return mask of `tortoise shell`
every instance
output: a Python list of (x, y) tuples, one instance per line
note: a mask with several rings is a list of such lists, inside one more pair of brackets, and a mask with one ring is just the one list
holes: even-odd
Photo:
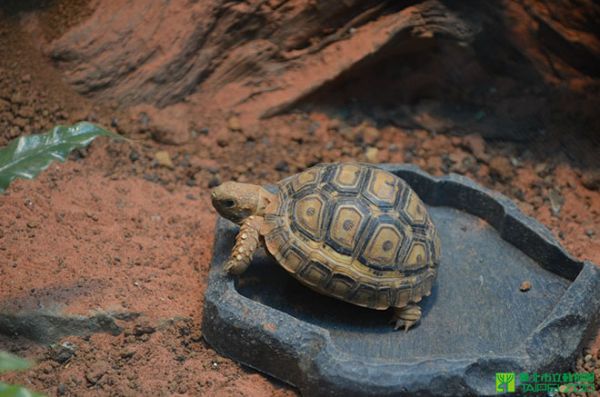
[(414, 191), (400, 178), (384, 170), (366, 164), (347, 163), (319, 165), (277, 183), (277, 198), (266, 210), (263, 234), (267, 250), (291, 274), (302, 283), (319, 292), (357, 305), (381, 310), (391, 307), (403, 307), (412, 302), (419, 302), (422, 297), (430, 294), (440, 256), (440, 242), (434, 225), (423, 203)]

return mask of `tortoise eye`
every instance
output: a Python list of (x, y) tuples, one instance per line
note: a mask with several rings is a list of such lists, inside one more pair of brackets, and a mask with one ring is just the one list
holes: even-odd
[(231, 208), (235, 206), (235, 201), (231, 199), (227, 199), (222, 202), (222, 205), (226, 208)]

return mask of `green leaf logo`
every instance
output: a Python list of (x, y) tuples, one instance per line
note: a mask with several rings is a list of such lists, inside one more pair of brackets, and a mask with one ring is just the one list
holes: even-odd
[(507, 393), (511, 393), (515, 392), (515, 373), (496, 373), (496, 392)]

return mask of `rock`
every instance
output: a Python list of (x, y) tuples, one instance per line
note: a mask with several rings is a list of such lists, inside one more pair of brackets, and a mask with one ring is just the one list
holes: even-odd
[(148, 325), (143, 325), (137, 324), (134, 328), (133, 332), (135, 336), (140, 336), (146, 334), (151, 334), (155, 332), (156, 332), (156, 328)]
[(505, 157), (497, 156), (490, 161), (489, 165), (491, 173), (504, 179), (508, 179), (514, 175), (514, 171), (509, 159)]
[(106, 362), (100, 361), (93, 364), (92, 365), (89, 370), (85, 373), (85, 377), (89, 383), (93, 385), (97, 384), (100, 380), (108, 371), (110, 367)]
[(280, 160), (275, 166), (275, 170), (281, 172), (288, 172), (289, 170), (289, 166), (287, 162), (283, 160)]
[(524, 281), (523, 281), (520, 286), (519, 289), (521, 292), (526, 292), (530, 290), (532, 286), (530, 281), (526, 281), (528, 280)]
[(188, 142), (190, 138), (189, 131), (181, 129), (172, 129), (172, 130), (155, 127), (152, 132), (152, 136), (155, 141), (166, 144), (173, 145), (182, 145)]
[(340, 124), (341, 124), (339, 119), (333, 119), (329, 121), (326, 128), (327, 128), (327, 130), (337, 131), (340, 130)]
[(596, 169), (587, 170), (582, 173), (581, 177), (581, 181), (583, 185), (587, 188), (591, 190), (596, 190), (594, 191), (600, 190), (600, 170)]
[(160, 143), (172, 145), (181, 145), (186, 143), (191, 139), (190, 126), (187, 109), (180, 105), (172, 106), (167, 109), (158, 109), (152, 106), (141, 106), (137, 108), (141, 120), (146, 119), (147, 127), (151, 133), (154, 140)]
[(361, 142), (367, 145), (372, 146), (379, 140), (380, 134), (379, 130), (370, 125), (366, 123), (363, 123), (354, 129), (352, 129), (348, 132), (352, 135), (352, 140)]
[(217, 173), (220, 169), (219, 163), (216, 160), (208, 158), (203, 158), (195, 156), (190, 156), (189, 160), (190, 166), (193, 170), (205, 170), (211, 173)]
[(564, 203), (564, 198), (557, 189), (551, 189), (548, 193), (548, 197), (550, 201), (552, 213), (556, 216), (559, 214), (562, 207)]
[(154, 156), (158, 164), (165, 167), (172, 169), (174, 168), (174, 165), (168, 152), (166, 151), (157, 151)]
[(59, 345), (53, 345), (50, 350), (48, 354), (51, 359), (56, 362), (60, 364), (64, 364), (72, 358), (75, 353), (75, 348), (70, 345), (63, 344)]
[(208, 188), (212, 188), (217, 186), (221, 184), (221, 180), (219, 176), (217, 175), (215, 175), (211, 177), (207, 184)]
[(485, 150), (485, 140), (478, 134), (470, 134), (463, 137), (463, 141), (466, 148), (478, 159), (482, 160), (486, 160), (488, 156), (486, 155)]
[(120, 352), (120, 357), (123, 359), (129, 359), (135, 355), (135, 350), (129, 349), (126, 348)]
[(368, 147), (365, 153), (365, 156), (368, 162), (372, 163), (376, 163), (378, 162), (378, 158), (379, 150), (375, 147)]
[(34, 109), (30, 106), (23, 106), (19, 108), (18, 113), (21, 117), (28, 119), (32, 118), (34, 115)]
[(131, 162), (136, 162), (139, 158), (139, 153), (134, 149), (132, 149), (129, 155), (129, 158)]
[(592, 229), (586, 229), (585, 232), (586, 236), (587, 236), (591, 238), (595, 236), (595, 231)]
[(239, 118), (235, 116), (231, 116), (227, 121), (227, 124), (228, 128), (232, 131), (241, 131), (242, 129), (242, 127)]

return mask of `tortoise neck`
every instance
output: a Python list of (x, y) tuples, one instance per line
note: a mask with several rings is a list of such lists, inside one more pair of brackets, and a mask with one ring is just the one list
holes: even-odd
[(276, 199), (278, 197), (261, 186), (258, 192), (258, 202), (256, 212), (256, 216), (264, 216), (270, 204), (272, 204)]

